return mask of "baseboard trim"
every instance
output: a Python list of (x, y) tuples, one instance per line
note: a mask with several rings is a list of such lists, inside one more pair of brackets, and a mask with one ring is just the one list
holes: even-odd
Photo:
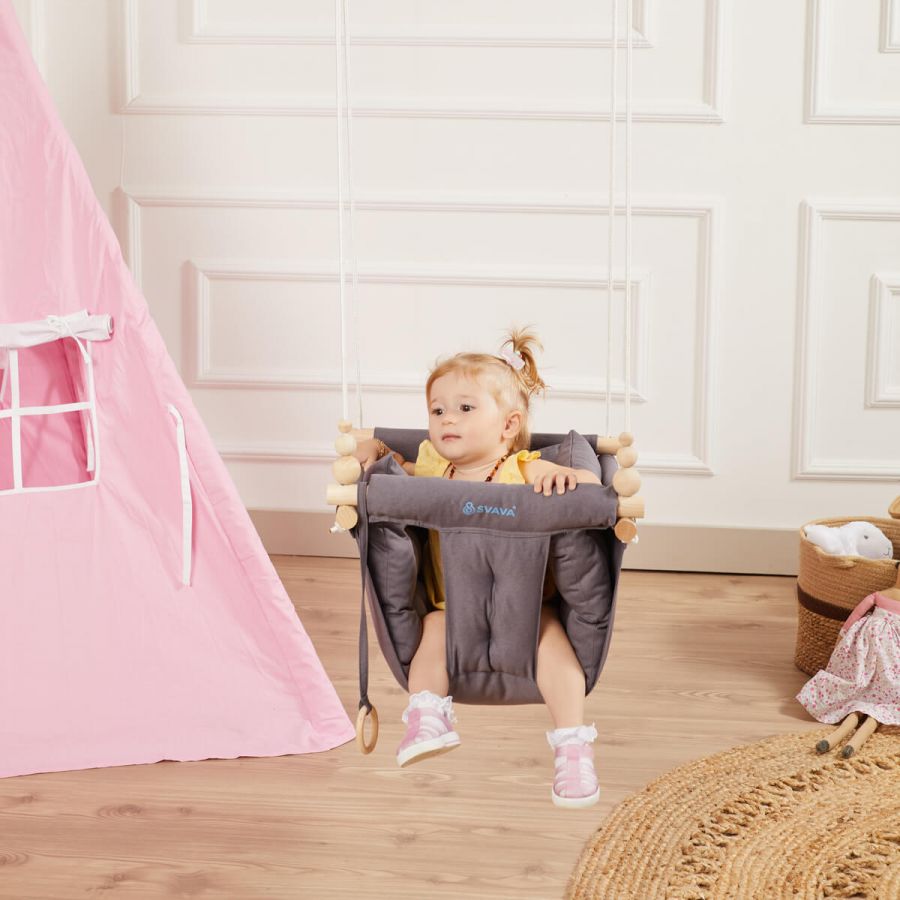
[[(745, 574), (796, 575), (798, 562), (798, 530), (657, 524), (642, 522), (639, 527), (639, 542), (630, 546), (625, 556), (625, 568), (664, 571), (688, 571)], [(325, 513), (257, 509), (250, 511), (251, 518), (268, 552), (272, 554), (358, 558), (356, 545), (348, 534), (330, 534), (333, 515)]]

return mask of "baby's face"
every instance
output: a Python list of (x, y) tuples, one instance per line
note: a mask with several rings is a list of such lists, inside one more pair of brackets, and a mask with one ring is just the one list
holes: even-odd
[(434, 447), (444, 458), (456, 463), (472, 465), (497, 458), (506, 451), (507, 430), (507, 418), (499, 408), (493, 396), (477, 382), (457, 372), (451, 372), (433, 381), (429, 401), (429, 436)]

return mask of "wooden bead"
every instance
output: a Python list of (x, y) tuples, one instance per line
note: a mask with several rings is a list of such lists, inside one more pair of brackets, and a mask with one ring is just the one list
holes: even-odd
[(632, 445), (634, 439), (632, 434), (628, 432), (622, 432), (619, 436), (619, 442), (622, 447), (627, 447)]
[(338, 436), (334, 443), (335, 448), (339, 455), (346, 456), (354, 454), (357, 448), (357, 443), (355, 438), (350, 433), (343, 433)]
[(618, 463), (621, 468), (630, 468), (637, 462), (638, 456), (637, 450), (632, 446), (624, 446), (616, 452), (616, 458)]
[(618, 521), (615, 526), (614, 532), (619, 541), (623, 543), (629, 543), (634, 540), (637, 534), (637, 525), (632, 519), (624, 518)]
[(332, 466), (332, 470), (335, 477), (339, 484), (347, 485), (356, 483), (359, 480), (362, 470), (359, 460), (352, 456), (342, 456), (335, 460)]
[(326, 486), (326, 504), (330, 506), (340, 506), (345, 505), (352, 506), (356, 506), (358, 501), (358, 488), (356, 484), (349, 484), (345, 485), (335, 484), (330, 484)]
[(351, 506), (339, 506), (336, 511), (335, 522), (342, 528), (348, 531), (356, 526), (358, 522), (358, 514), (356, 508)]
[(338, 430), (342, 433), (349, 433), (352, 429), (352, 423), (347, 420), (340, 420), (338, 424)]
[(617, 506), (617, 517), (622, 518), (639, 519), (645, 517), (645, 504), (642, 496), (638, 495), (628, 497), (620, 497)]
[(641, 480), (639, 472), (633, 468), (620, 469), (613, 475), (613, 486), (615, 490), (620, 496), (629, 497), (634, 495), (640, 490), (641, 484)]

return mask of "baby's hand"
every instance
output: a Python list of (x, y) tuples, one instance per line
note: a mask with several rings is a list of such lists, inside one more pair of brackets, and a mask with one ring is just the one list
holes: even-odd
[(380, 458), (380, 452), (381, 446), (379, 442), (374, 439), (363, 439), (357, 442), (357, 449), (354, 454), (361, 464), (363, 469), (366, 470)]
[(567, 489), (574, 490), (578, 482), (576, 470), (564, 467), (557, 467), (552, 471), (536, 476), (534, 483), (534, 492), (539, 493), (543, 492), (544, 496), (551, 496), (555, 484), (558, 495), (564, 494)]

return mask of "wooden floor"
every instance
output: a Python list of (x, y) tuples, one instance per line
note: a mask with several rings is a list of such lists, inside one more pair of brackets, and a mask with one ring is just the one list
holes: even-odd
[[(394, 762), (404, 698), (374, 645), (370, 694), (382, 717), (381, 741), (373, 754), (363, 757), (352, 743), (326, 753), (293, 757), (161, 764), (14, 778), (0, 781), (0, 897), (21, 900), (52, 898), (180, 898), (252, 900), (259, 898), (346, 898), (502, 900), (559, 899), (584, 842), (613, 806), (670, 768), (703, 755), (778, 733), (817, 727), (792, 698), (806, 678), (792, 666), (795, 619), (794, 581), (789, 578), (624, 572), (611, 652), (599, 685), (588, 700), (588, 719), (598, 726), (601, 804), (587, 811), (558, 811), (549, 800), (552, 759), (544, 734), (549, 722), (544, 707), (459, 707), (462, 748), (403, 771)], [(358, 563), (348, 560), (279, 557), (275, 563), (348, 711), (355, 712), (357, 699)]]

